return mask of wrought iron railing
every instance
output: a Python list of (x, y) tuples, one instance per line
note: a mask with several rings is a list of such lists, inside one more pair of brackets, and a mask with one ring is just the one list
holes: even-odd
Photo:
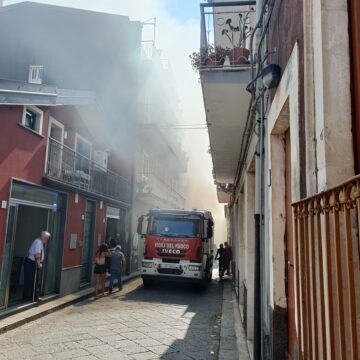
[(236, 2), (214, 2), (201, 4), (201, 32), (200, 49), (199, 53), (193, 53), (191, 57), (193, 63), (193, 67), (201, 68), (227, 66), (248, 66), (250, 63), (249, 54), (250, 56), (250, 35), (256, 21), (254, 7), (255, 1), (240, 1)]
[(103, 167), (77, 152), (53, 139), (48, 138), (48, 151), (46, 172), (45, 176), (48, 178), (80, 190), (100, 195), (109, 198), (128, 203), (131, 203), (131, 185), (130, 181), (115, 173)]
[(334, 188), (293, 204), (294, 216), (294, 245), (295, 265), (297, 333), (301, 359), (359, 359), (358, 351), (360, 331), (360, 276), (359, 269), (360, 247), (359, 240), (360, 218), (360, 176), (357, 176)]
[(167, 203), (172, 208), (184, 209), (185, 205), (185, 198), (175, 189), (168, 183), (155, 174), (153, 173), (146, 174), (138, 173), (136, 177), (136, 192), (138, 196), (146, 194), (152, 194)]

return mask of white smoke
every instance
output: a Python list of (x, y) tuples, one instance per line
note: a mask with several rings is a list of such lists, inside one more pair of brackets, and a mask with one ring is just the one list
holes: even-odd
[[(37, 0), (36, 2), (62, 6), (65, 6), (129, 16), (131, 20), (144, 21), (156, 17), (157, 21), (156, 32), (156, 46), (162, 50), (163, 58), (170, 60), (175, 79), (181, 112), (179, 123), (184, 124), (205, 124), (205, 115), (201, 87), (198, 80), (198, 75), (192, 70), (188, 56), (199, 48), (200, 38), (200, 27), (199, 12), (189, 15), (185, 23), (177, 19), (167, 10), (170, 2), (180, 1), (182, 2), (193, 1), (200, 4), (200, 0), (64, 0)], [(183, 148), (189, 157), (188, 172), (188, 181), (187, 208), (206, 209), (212, 211), (216, 223), (215, 242), (220, 243), (226, 241), (226, 225), (224, 215), (224, 206), (217, 203), (216, 191), (212, 176), (212, 165), (211, 158), (207, 151), (209, 147), (208, 132), (204, 130), (177, 130), (182, 132), (183, 138)], [(4, 6), (21, 2), (17, 0), (4, 0)]]

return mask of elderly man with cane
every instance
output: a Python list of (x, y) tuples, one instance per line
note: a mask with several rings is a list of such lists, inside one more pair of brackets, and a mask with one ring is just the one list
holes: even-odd
[(24, 260), (24, 281), (23, 296), (24, 300), (39, 301), (39, 289), (41, 270), (43, 265), (44, 259), (44, 246), (48, 241), (50, 237), (50, 233), (46, 231), (42, 231), (39, 238), (36, 238), (33, 242), (30, 247), (27, 255)]

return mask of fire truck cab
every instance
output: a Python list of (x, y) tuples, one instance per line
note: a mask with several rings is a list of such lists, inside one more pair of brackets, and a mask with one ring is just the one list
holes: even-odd
[(192, 211), (178, 210), (173, 210), (153, 209), (147, 214), (140, 217), (138, 223), (138, 232), (144, 239), (145, 246), (141, 269), (141, 273), (144, 286), (152, 285), (155, 280), (181, 281), (198, 283), (202, 287), (206, 287), (212, 278), (213, 260), (213, 234), (214, 222), (211, 213), (208, 211), (190, 210)]

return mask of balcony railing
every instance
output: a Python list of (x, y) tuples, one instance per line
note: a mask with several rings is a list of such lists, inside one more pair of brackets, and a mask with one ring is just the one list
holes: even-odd
[(334, 188), (293, 204), (294, 214), (294, 228), (296, 299), (296, 312), (298, 328), (298, 341), (300, 352), (300, 359), (359, 359), (358, 351), (360, 331), (359, 327), (360, 311), (360, 275), (359, 271), (360, 245), (359, 240), (360, 218), (360, 176), (357, 176)]
[(233, 2), (220, 2), (204, 3), (200, 5), (201, 13), (201, 35), (200, 52), (192, 55), (193, 66), (200, 68), (231, 66), (249, 66), (250, 62), (249, 56), (250, 54), (250, 35), (254, 26), (256, 21), (254, 8), (256, 1), (235, 1)]
[(131, 203), (131, 185), (130, 181), (113, 172), (112, 172), (70, 148), (49, 137), (48, 142), (48, 152), (46, 172), (45, 176), (50, 179), (79, 190), (95, 194), (127, 203)]
[(184, 209), (185, 205), (185, 198), (181, 195), (169, 184), (163, 180), (157, 175), (152, 173), (148, 174), (142, 174), (138, 173), (136, 177), (136, 193), (139, 197), (146, 194), (155, 196), (160, 199), (167, 204), (170, 208)]

